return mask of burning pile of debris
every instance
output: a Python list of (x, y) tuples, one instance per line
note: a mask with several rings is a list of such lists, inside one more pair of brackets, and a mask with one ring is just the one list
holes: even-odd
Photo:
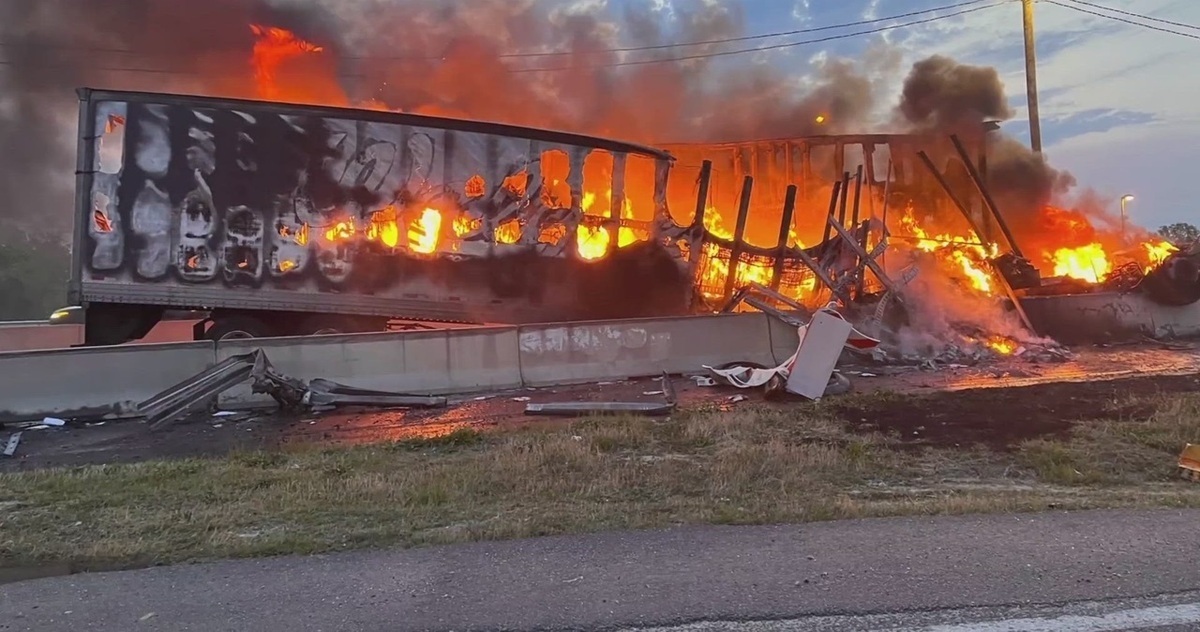
[[(985, 173), (986, 152), (975, 160), (961, 136), (950, 134), (950, 167), (940, 172), (931, 156), (939, 139), (901, 136), (844, 137), (836, 139), (839, 157), (847, 144), (861, 143), (862, 162), (832, 183), (827, 204), (821, 206), (820, 239), (814, 247), (799, 246), (794, 224), (797, 186), (787, 187), (775, 249), (763, 249), (745, 241), (753, 176), (745, 175), (734, 233), (730, 236), (710, 219), (711, 208), (697, 208), (698, 224), (704, 225), (699, 256), (692, 260), (698, 296), (708, 310), (759, 309), (798, 326), (820, 306), (831, 303), (868, 334), (882, 341), (869, 355), (874, 362), (932, 368), (973, 364), (1001, 357), (1020, 357), (1033, 362), (1055, 362), (1070, 358), (1069, 350), (1039, 332), (1021, 305), (1026, 297), (1103, 292), (1144, 292), (1151, 300), (1168, 305), (1186, 305), (1200, 300), (1200, 248), (1180, 251), (1160, 238), (1148, 237), (1124, 250), (1101, 242), (1099, 232), (1078, 212), (1045, 206), (1040, 221), (1058, 226), (1031, 240), (1035, 255), (1026, 251), (991, 193)], [(745, 143), (734, 161), (749, 153), (749, 171), (771, 172), (779, 143)], [(877, 182), (873, 154), (886, 156), (886, 177)], [(699, 179), (702, 199), (709, 184), (711, 165), (707, 161)], [(808, 153), (815, 139), (797, 139), (794, 143)], [(793, 142), (786, 142), (781, 152), (790, 158)], [(766, 168), (758, 168), (761, 153), (766, 153)]]

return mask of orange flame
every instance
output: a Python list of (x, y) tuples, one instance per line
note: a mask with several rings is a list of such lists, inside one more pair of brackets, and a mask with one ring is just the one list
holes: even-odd
[(503, 244), (516, 244), (520, 239), (522, 230), (520, 223), (516, 218), (505, 222), (496, 227), (495, 234), (495, 242)]
[(1147, 254), (1148, 264), (1144, 269), (1147, 273), (1162, 262), (1172, 254), (1179, 250), (1171, 243), (1164, 241), (1159, 242), (1145, 242), (1142, 245)]
[(281, 91), (276, 81), (276, 74), (279, 67), (283, 62), (301, 55), (324, 52), (323, 48), (299, 38), (293, 33), (285, 29), (251, 24), (250, 29), (257, 39), (253, 47), (252, 62), (260, 96), (265, 99), (276, 100), (281, 98)]
[(998, 255), (998, 249), (996, 245), (985, 246), (972, 230), (963, 235), (941, 234), (932, 237), (922, 227), (918, 225), (913, 213), (913, 208), (908, 208), (899, 221), (903, 229), (915, 240), (913, 244), (915, 248), (933, 254), (966, 280), (974, 290), (989, 295), (994, 291), (992, 273), (985, 267), (987, 259)]
[(408, 231), (409, 247), (411, 251), (423, 254), (430, 254), (436, 252), (439, 241), (442, 219), (441, 214), (437, 209), (425, 208), (416, 222), (410, 224)]
[(95, 209), (93, 215), (93, 222), (97, 231), (101, 233), (108, 233), (112, 232), (113, 228), (111, 221), (107, 215), (101, 209)]
[(371, 222), (368, 228), (367, 237), (368, 241), (377, 241), (389, 248), (395, 248), (400, 242), (400, 233), (397, 214), (395, 208), (390, 205), (384, 209), (372, 214)]
[(1104, 249), (1100, 243), (1092, 243), (1075, 248), (1059, 248), (1053, 253), (1054, 269), (1054, 275), (1075, 278), (1095, 284), (1105, 280), (1112, 268)]
[(352, 220), (348, 219), (336, 223), (326, 231), (324, 235), (326, 240), (331, 243), (336, 243), (340, 241), (348, 241), (354, 237), (356, 230), (355, 226)]
[(1006, 356), (1011, 355), (1016, 352), (1018, 347), (1017, 343), (1007, 338), (999, 336), (991, 336), (984, 344), (997, 353)]
[(452, 221), (452, 228), (456, 236), (461, 238), (477, 230), (481, 227), (482, 223), (480, 219), (472, 217), (466, 214), (461, 214)]
[(481, 175), (477, 174), (467, 180), (464, 185), (464, 195), (468, 198), (474, 199), (483, 197), (486, 192), (486, 182)]

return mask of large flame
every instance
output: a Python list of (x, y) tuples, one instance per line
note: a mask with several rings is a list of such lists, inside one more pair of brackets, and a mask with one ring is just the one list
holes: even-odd
[[(568, 223), (525, 224), (530, 218), (508, 219), (493, 228), (496, 245), (520, 245), (524, 231), (534, 231), (523, 241), (564, 246), (570, 238), (580, 259), (599, 262), (614, 250), (650, 239), (650, 232), (637, 223), (655, 217), (656, 210), (646, 183), (626, 182), (627, 191), (617, 200), (609, 186), (594, 186), (598, 182), (611, 182), (612, 166), (584, 164), (583, 191), (568, 183), (569, 164), (565, 156), (554, 164), (542, 158), (543, 182), (531, 182), (527, 172), (514, 173), (498, 183), (489, 183), (479, 174), (465, 181), (463, 193), (470, 200), (503, 193), (516, 201), (539, 189), (543, 204), (552, 209), (568, 209), (577, 200), (584, 216), (572, 235)], [(1125, 250), (1126, 241), (1098, 230), (1084, 211), (1046, 206), (1038, 216), (1043, 225), (1018, 235), (1029, 259), (1046, 275), (1071, 277), (1086, 283), (1100, 284), (1130, 258), (1149, 270), (1177, 250), (1165, 241), (1149, 238)], [(389, 207), (372, 213), (368, 222), (358, 225), (349, 217), (315, 229), (331, 245), (360, 238), (390, 248), (427, 256), (442, 251), (457, 252), (464, 239), (479, 234), (484, 221), (460, 209), (425, 208), (421, 201), (408, 208)], [(324, 48), (280, 27), (251, 25), (256, 40), (250, 59), (260, 97), (267, 99), (303, 101), (305, 96), (325, 97), (337, 80), (332, 60), (323, 57)], [(999, 281), (989, 264), (1000, 252), (996, 244), (986, 243), (970, 229), (952, 228), (917, 220), (912, 206), (891, 217), (888, 226), (914, 249), (931, 254), (944, 272), (975, 292), (994, 296)], [(708, 242), (697, 255), (704, 255), (701, 284), (709, 298), (719, 298), (730, 272), (730, 262), (720, 259), (721, 247)], [(775, 281), (773, 262), (755, 258), (738, 263), (734, 286), (755, 282), (770, 286)], [(751, 213), (746, 233), (756, 245), (773, 246), (778, 228), (774, 220), (769, 227), (762, 215)], [(703, 223), (709, 234), (723, 240), (733, 241), (733, 231), (721, 219), (728, 201), (707, 208)], [(280, 228), (281, 235), (303, 245), (309, 242), (308, 224), (295, 228)], [(809, 274), (801, 287), (789, 289), (797, 300), (811, 298), (816, 290), (816, 279)], [(112, 230), (111, 219), (97, 209), (92, 220), (98, 233)], [(999, 353), (1011, 353), (1007, 339), (989, 339), (982, 342)], [(794, 227), (789, 227), (787, 242), (791, 247), (805, 247)], [(810, 113), (816, 125), (828, 124), (835, 112)], [(310, 66), (327, 62), (328, 77), (307, 72)], [(797, 224), (809, 230), (821, 224), (804, 219), (797, 208)], [(344, 95), (324, 100), (330, 104), (344, 104)], [(766, 190), (782, 185), (778, 182), (759, 182)], [(293, 76), (306, 78), (299, 85), (291, 85)], [(383, 103), (373, 102), (368, 107), (388, 109)]]
[(281, 64), (290, 59), (306, 54), (323, 52), (324, 48), (301, 39), (290, 31), (281, 28), (264, 26), (255, 24), (250, 26), (251, 31), (257, 38), (252, 51), (252, 63), (259, 93), (264, 99), (277, 100), (284, 96), (276, 80), (277, 72)]
[(975, 291), (991, 295), (994, 291), (993, 278), (987, 267), (987, 260), (998, 255), (998, 249), (994, 244), (990, 246), (984, 245), (977, 235), (972, 231), (957, 235), (949, 233), (931, 235), (918, 224), (913, 210), (910, 206), (901, 217), (900, 222), (902, 228), (912, 240), (913, 247), (924, 252), (931, 253), (957, 276), (966, 281)]
[(1099, 243), (1092, 243), (1075, 248), (1060, 248), (1054, 252), (1054, 275), (1069, 277), (1089, 282), (1094, 284), (1102, 282), (1108, 275), (1112, 268), (1111, 264), (1103, 246)]

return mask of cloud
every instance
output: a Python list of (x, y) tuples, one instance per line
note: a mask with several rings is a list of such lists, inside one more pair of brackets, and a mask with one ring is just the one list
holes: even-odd
[[(1199, 220), (1190, 205), (1190, 160), (1180, 148), (1184, 142), (1200, 142), (1200, 77), (1189, 71), (1198, 42), (1041, 2), (1036, 5), (1037, 72), (1043, 144), (1054, 166), (1073, 172), (1082, 186), (1096, 188), (1118, 198), (1124, 188), (1138, 188), (1138, 216), (1157, 222)], [(1016, 116), (1005, 128), (1028, 138), (1021, 5), (1015, 2), (968, 15), (892, 31), (892, 43), (907, 52), (907, 64), (936, 52), (966, 63), (996, 66)], [(1186, 23), (1200, 24), (1200, 3), (1187, 0), (1101, 0), (1104, 6)], [(938, 3), (907, 6), (883, 2), (882, 14), (927, 8)], [(871, 0), (859, 0), (858, 7), (867, 7)]]
[(1161, 120), (1155, 114), (1147, 112), (1097, 108), (1042, 118), (1044, 146), (1060, 143), (1075, 137), (1088, 134), (1101, 135), (1108, 131), (1127, 126), (1136, 126)]

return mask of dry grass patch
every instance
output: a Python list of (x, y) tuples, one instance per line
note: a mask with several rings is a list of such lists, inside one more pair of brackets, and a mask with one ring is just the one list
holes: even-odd
[(0, 566), (66, 560), (86, 568), (107, 568), (209, 558), (315, 552), (377, 546), (402, 546), (693, 523), (774, 523), (871, 516), (1143, 505), (1200, 505), (1200, 486), (1167, 482), (1180, 441), (1200, 439), (1200, 398), (1156, 398), (1150, 418), (1085, 424), (1070, 440), (1028, 442), (1015, 452), (998, 452), (980, 447), (915, 449), (883, 434), (856, 434), (819, 406), (782, 411), (757, 408), (689, 411), (668, 420), (625, 418), (590, 419), (556, 426), (483, 434), (465, 429), (441, 438), (370, 447), (241, 453), (224, 458), (62, 469), (0, 475)]

